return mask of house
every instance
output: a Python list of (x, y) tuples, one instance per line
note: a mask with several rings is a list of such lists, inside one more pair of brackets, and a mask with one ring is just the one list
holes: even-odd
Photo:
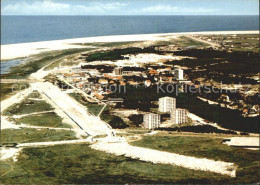
[(138, 82), (136, 82), (132, 80), (128, 81), (128, 84), (133, 85), (138, 85)]
[(104, 96), (98, 93), (94, 93), (94, 96), (99, 99), (101, 100), (104, 99)]
[(121, 86), (125, 86), (127, 84), (125, 82), (121, 81), (119, 82)]
[(81, 80), (77, 78), (73, 78), (73, 82), (76, 83), (81, 81)]
[(219, 99), (220, 100), (224, 102), (230, 102), (230, 99), (228, 95), (222, 94)]
[(144, 84), (145, 84), (146, 87), (149, 87), (151, 85), (151, 81), (149, 80), (145, 80)]
[(103, 85), (108, 84), (108, 80), (106, 79), (99, 79), (98, 83)]
[(159, 74), (157, 70), (152, 69), (152, 70), (149, 71), (149, 74), (152, 75), (158, 75)]
[(173, 78), (172, 76), (160, 76), (160, 82), (171, 83), (172, 82)]

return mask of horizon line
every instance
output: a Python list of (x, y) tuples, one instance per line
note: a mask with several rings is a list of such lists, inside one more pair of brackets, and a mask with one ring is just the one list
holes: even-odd
[(54, 14), (49, 15), (45, 14), (47, 15), (33, 15), (35, 14), (29, 15), (22, 15), (16, 14), (18, 15), (13, 14), (11, 15), (0, 15), (3, 16), (259, 16), (259, 14), (234, 14), (236, 15), (232, 14), (233, 15), (228, 14), (214, 15), (155, 15), (157, 14), (151, 15), (52, 15)]

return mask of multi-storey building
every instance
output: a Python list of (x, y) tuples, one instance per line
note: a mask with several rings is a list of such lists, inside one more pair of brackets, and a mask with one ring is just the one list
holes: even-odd
[(187, 123), (188, 121), (188, 116), (187, 118), (188, 111), (186, 109), (182, 109), (178, 108), (177, 109), (173, 109), (171, 112), (170, 117), (171, 115), (171, 120), (173, 124), (178, 124)]
[(174, 75), (175, 79), (179, 80), (183, 80), (184, 79), (183, 76), (183, 70), (181, 69), (175, 69), (174, 71)]
[(157, 109), (161, 112), (166, 112), (170, 113), (172, 109), (175, 109), (176, 107), (176, 99), (171, 97), (161, 97), (163, 98), (159, 98), (159, 109)]
[(158, 128), (160, 124), (160, 115), (156, 114), (148, 113), (150, 114), (145, 114), (143, 118), (143, 127), (146, 128), (151, 129)]

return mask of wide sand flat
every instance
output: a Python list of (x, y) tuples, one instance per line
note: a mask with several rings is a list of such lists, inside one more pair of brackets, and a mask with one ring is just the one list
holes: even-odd
[(211, 32), (197, 32), (175, 33), (152, 34), (127, 35), (108, 36), (92, 37), (83, 38), (69, 39), (61, 40), (45, 41), (39, 42), (23, 43), (17, 44), (1, 45), (1, 60), (8, 60), (18, 58), (26, 57), (34, 54), (38, 54), (45, 51), (61, 50), (75, 48), (90, 47), (88, 46), (79, 45), (82, 43), (105, 42), (120, 42), (133, 41), (162, 40), (164, 36), (178, 36), (182, 35), (203, 34), (255, 34), (259, 34), (259, 31), (213, 31)]

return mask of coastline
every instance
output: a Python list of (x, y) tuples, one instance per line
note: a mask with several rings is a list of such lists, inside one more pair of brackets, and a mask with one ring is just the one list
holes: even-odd
[(80, 43), (84, 44), (88, 43), (103, 42), (118, 42), (145, 41), (149, 41), (161, 40), (163, 36), (170, 36), (172, 37), (177, 36), (192, 35), (196, 34), (201, 35), (214, 35), (219, 34), (217, 35), (232, 34), (259, 34), (259, 30), (251, 30), (247, 31), (215, 31), (193, 32), (188, 32), (168, 33), (146, 34), (123, 35), (107, 36), (89, 37), (70, 39), (59, 40), (45, 41), (38, 42), (22, 43), (15, 44), (1, 45), (1, 60), (9, 60), (26, 57), (44, 52), (59, 50), (78, 48), (88, 48), (92, 46), (88, 46), (80, 45)]

